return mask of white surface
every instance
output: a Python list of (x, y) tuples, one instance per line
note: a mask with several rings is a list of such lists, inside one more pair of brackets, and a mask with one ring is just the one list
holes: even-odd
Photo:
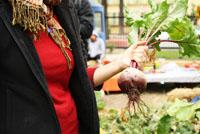
[(178, 66), (176, 63), (172, 62), (164, 65), (157, 71), (161, 73), (147, 73), (145, 74), (147, 78), (148, 83), (162, 83), (160, 84), (169, 83), (200, 83), (200, 72), (196, 70), (192, 69), (186, 69)]
[(196, 71), (189, 71), (191, 72), (186, 72), (182, 73), (178, 72), (180, 73), (172, 72), (160, 73), (152, 74), (154, 73), (146, 74), (145, 75), (147, 78), (147, 82), (150, 83), (162, 83), (160, 84), (169, 83), (200, 83), (200, 73)]

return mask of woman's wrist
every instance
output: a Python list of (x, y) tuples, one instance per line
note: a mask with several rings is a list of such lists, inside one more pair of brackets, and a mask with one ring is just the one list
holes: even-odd
[(130, 66), (131, 60), (128, 58), (122, 57), (120, 58), (115, 61), (117, 65), (118, 66), (120, 71), (122, 71), (128, 67)]

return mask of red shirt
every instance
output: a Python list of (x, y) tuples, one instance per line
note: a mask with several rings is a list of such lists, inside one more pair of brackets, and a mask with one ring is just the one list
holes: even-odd
[[(69, 87), (69, 81), (75, 65), (72, 53), (71, 51), (67, 50), (68, 54), (70, 57), (72, 61), (72, 68), (70, 69), (68, 68), (66, 60), (62, 53), (60, 49), (55, 43), (47, 34), (48, 33), (42, 32), (39, 40), (34, 42), (35, 46), (41, 62), (43, 71), (48, 85), (49, 91), (52, 97), (57, 116), (58, 119), (61, 127), (62, 134), (77, 134), (78, 132), (78, 121), (76, 108), (75, 103), (71, 95)], [(89, 69), (87, 70), (90, 78), (92, 80), (95, 69)]]

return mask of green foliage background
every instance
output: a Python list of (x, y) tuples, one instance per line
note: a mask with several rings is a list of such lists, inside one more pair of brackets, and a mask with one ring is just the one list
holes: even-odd
[(150, 109), (152, 110), (146, 114), (148, 115), (144, 116), (137, 112), (138, 113), (130, 117), (130, 116), (126, 110), (121, 111), (113, 109), (107, 110), (105, 108), (105, 104), (103, 100), (101, 99), (100, 95), (101, 94), (96, 92), (97, 98), (97, 102), (99, 110), (100, 122), (101, 129), (103, 130), (103, 134), (200, 134), (200, 101), (195, 103), (194, 104), (183, 100), (177, 100), (174, 102), (169, 102), (163, 105), (163, 107), (159, 109)]

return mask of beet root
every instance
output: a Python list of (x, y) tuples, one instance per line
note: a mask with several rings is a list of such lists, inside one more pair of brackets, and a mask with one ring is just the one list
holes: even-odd
[(147, 107), (143, 101), (141, 100), (140, 95), (145, 91), (147, 83), (146, 79), (143, 73), (139, 70), (135, 68), (130, 67), (126, 69), (121, 73), (121, 74), (118, 79), (118, 85), (122, 92), (127, 93), (129, 101), (128, 100), (128, 105), (129, 113), (131, 113), (130, 111), (130, 107), (133, 106), (134, 110), (135, 113), (136, 109), (137, 107), (144, 116), (144, 111), (142, 106), (146, 106)]
[(144, 76), (143, 72), (142, 72), (139, 70), (134, 68), (128, 67), (130, 68), (125, 69), (122, 73), (118, 79), (118, 84), (120, 88), (122, 91), (123, 92), (128, 92), (127, 88), (128, 89), (133, 88), (137, 88), (139, 92), (143, 92), (146, 88), (147, 83), (146, 80), (145, 76)]

